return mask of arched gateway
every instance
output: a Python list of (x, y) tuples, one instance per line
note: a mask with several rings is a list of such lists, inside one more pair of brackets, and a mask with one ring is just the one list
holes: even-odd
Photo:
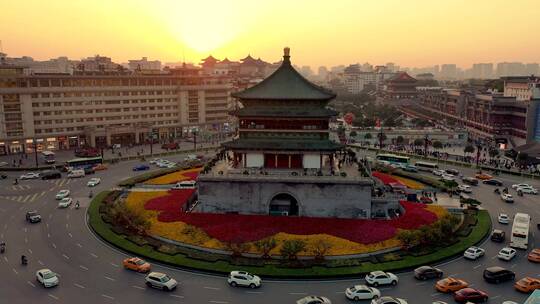
[(279, 193), (272, 198), (269, 204), (269, 215), (279, 215), (298, 216), (299, 212), (298, 201), (291, 194), (285, 193)]

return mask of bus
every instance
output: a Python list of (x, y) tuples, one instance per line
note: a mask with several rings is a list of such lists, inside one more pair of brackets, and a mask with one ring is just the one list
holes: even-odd
[(46, 164), (54, 164), (55, 162), (55, 153), (51, 151), (43, 151), (42, 150), (41, 155), (43, 159)]
[(521, 249), (528, 249), (528, 238), (530, 222), (530, 215), (523, 213), (516, 213), (513, 222), (511, 238), (510, 247)]
[(94, 157), (90, 158), (78, 158), (67, 161), (66, 164), (67, 167), (75, 168), (88, 167), (93, 167), (104, 162), (103, 161), (102, 157)]
[(419, 171), (426, 171), (431, 172), (436, 169), (438, 169), (438, 165), (436, 163), (424, 162), (418, 161), (420, 162), (416, 162), (415, 165)]
[(524, 303), (525, 304), (536, 304), (540, 303), (540, 289), (536, 289), (527, 299)]
[(409, 157), (406, 157), (393, 154), (379, 154), (375, 157), (377, 161), (382, 163), (386, 162), (391, 164), (400, 165), (405, 165), (409, 164)]

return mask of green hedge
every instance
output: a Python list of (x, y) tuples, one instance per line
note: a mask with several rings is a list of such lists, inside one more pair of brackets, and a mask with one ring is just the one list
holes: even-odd
[[(100, 192), (92, 201), (88, 210), (89, 216), (89, 223), (94, 232), (104, 240), (113, 245), (123, 250), (145, 258), (178, 267), (222, 274), (238, 269), (239, 265), (243, 269), (266, 277), (289, 278), (307, 278), (340, 277), (348, 276), (355, 277), (368, 272), (376, 270), (390, 271), (411, 269), (420, 265), (432, 264), (461, 254), (468, 247), (477, 244), (487, 236), (491, 229), (491, 221), (487, 211), (479, 211), (477, 215), (478, 221), (476, 228), (466, 237), (453, 245), (443, 248), (437, 248), (433, 253), (416, 256), (408, 255), (403, 256), (399, 253), (387, 254), (377, 257), (371, 256), (363, 259), (349, 260), (332, 260), (327, 262), (327, 266), (316, 266), (305, 268), (287, 267), (278, 261), (259, 262), (252, 265), (242, 258), (231, 262), (219, 259), (219, 255), (202, 253), (198, 257), (196, 252), (189, 255), (179, 253), (173, 248), (165, 245), (156, 250), (141, 240), (131, 237), (132, 241), (125, 236), (114, 233), (111, 226), (103, 221), (99, 212), (99, 208), (105, 197), (111, 192)], [(141, 243), (141, 247), (134, 242)], [(210, 257), (210, 261), (204, 260)]]
[(177, 171), (189, 169), (199, 167), (201, 167), (197, 165), (191, 166), (185, 165), (187, 166), (182, 166), (171, 168), (167, 168), (154, 171), (148, 172), (129, 178), (118, 183), (118, 186), (123, 187), (132, 187), (137, 184), (141, 183), (150, 179), (156, 178), (168, 174), (173, 173)]

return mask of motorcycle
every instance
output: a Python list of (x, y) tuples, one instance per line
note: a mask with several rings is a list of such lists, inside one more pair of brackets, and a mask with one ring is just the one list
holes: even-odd
[(89, 193), (89, 198), (92, 198), (93, 196), (93, 194), (91, 190)]
[(0, 253), (4, 254), (2, 253), (4, 253), (6, 249), (5, 248), (5, 243), (3, 242), (1, 243), (0, 244)]
[(28, 260), (27, 260), (26, 256), (22, 255), (24, 256), (21, 256), (21, 263), (22, 265), (26, 265), (28, 264)]
[(76, 202), (75, 207), (75, 209), (79, 209), (80, 207), (80, 206), (79, 202)]
[(497, 187), (494, 191), (494, 193), (499, 194), (500, 194), (500, 191)]
[(15, 179), (13, 183), (14, 185), (18, 185), (18, 179)]

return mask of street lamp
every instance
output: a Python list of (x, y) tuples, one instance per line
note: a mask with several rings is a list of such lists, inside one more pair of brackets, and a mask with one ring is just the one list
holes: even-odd
[(197, 132), (198, 134), (197, 130), (193, 130), (194, 142), (194, 151), (196, 151), (197, 147)]
[(424, 138), (424, 156), (425, 156), (429, 155), (427, 153), (428, 140), (429, 142), (428, 134), (426, 134)]
[(36, 169), (37, 169), (39, 165), (38, 164), (38, 156), (37, 145), (37, 141), (34, 137), (33, 141), (33, 145), (35, 156), (35, 163)]

